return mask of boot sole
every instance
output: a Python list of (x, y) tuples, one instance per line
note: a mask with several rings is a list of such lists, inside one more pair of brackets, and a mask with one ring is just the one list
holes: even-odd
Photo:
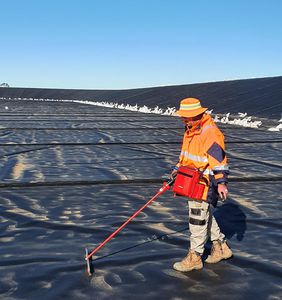
[(191, 268), (187, 269), (178, 269), (173, 266), (173, 269), (180, 272), (188, 272), (194, 270), (198, 270), (203, 268), (203, 265), (197, 265), (199, 266), (195, 266)]
[(225, 256), (219, 259), (220, 260), (213, 261), (209, 261), (205, 260), (206, 263), (213, 264), (217, 263), (224, 259), (225, 259), (225, 260), (230, 258), (234, 255), (232, 254), (229, 256)]

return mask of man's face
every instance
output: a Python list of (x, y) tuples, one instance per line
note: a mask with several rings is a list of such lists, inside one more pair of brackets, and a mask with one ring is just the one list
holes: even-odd
[(192, 117), (182, 117), (182, 120), (183, 122), (189, 129), (194, 128), (199, 124), (203, 116), (203, 114), (200, 114), (200, 115)]

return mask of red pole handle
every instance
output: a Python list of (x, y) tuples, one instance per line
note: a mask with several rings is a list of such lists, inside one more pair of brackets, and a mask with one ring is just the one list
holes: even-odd
[(97, 247), (90, 253), (85, 257), (85, 260), (87, 260), (91, 257), (101, 248), (108, 242), (123, 228), (134, 218), (144, 209), (153, 201), (160, 195), (166, 191), (166, 190), (170, 189), (170, 185), (172, 184), (174, 180), (171, 182), (167, 182), (163, 183), (163, 185), (159, 190), (156, 195), (151, 198), (148, 202), (137, 211), (126, 221), (115, 231), (111, 234)]

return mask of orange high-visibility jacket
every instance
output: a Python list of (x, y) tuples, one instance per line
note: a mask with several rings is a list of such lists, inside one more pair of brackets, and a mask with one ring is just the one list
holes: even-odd
[(215, 186), (219, 183), (227, 183), (227, 178), (229, 171), (225, 150), (224, 137), (222, 133), (212, 119), (210, 115), (204, 114), (201, 122), (195, 130), (190, 133), (188, 128), (184, 134), (181, 152), (178, 163), (176, 166), (177, 169), (180, 165), (199, 169), (203, 172), (206, 184), (206, 187), (204, 192), (203, 199), (213, 203), (215, 199), (209, 199), (210, 197), (214, 197), (216, 192), (211, 196), (212, 193), (211, 188), (215, 189)]

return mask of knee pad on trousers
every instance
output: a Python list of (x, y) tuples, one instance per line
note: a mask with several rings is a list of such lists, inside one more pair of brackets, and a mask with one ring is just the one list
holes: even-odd
[(189, 218), (189, 223), (193, 225), (201, 225), (202, 226), (206, 224), (206, 221), (205, 220), (201, 220), (192, 218)]

